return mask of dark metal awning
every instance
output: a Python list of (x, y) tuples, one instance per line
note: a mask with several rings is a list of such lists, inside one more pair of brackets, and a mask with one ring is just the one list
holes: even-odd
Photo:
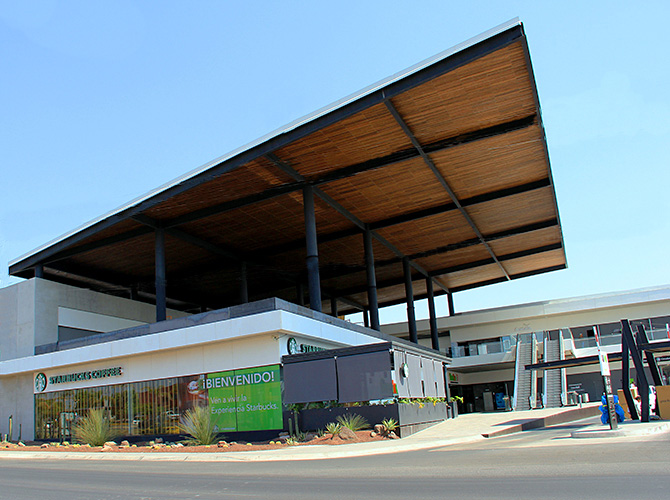
[[(307, 119), (299, 121), (248, 147), (216, 161), (9, 264), (11, 275), (27, 278), (42, 273), (45, 278), (109, 293), (153, 300), (155, 273), (155, 234), (158, 227), (164, 232), (168, 305), (185, 308), (220, 308), (239, 302), (240, 281), (244, 279), (250, 301), (275, 296), (301, 304), (300, 284), (306, 282), (303, 190), (307, 185), (314, 191), (320, 277), (324, 299), (338, 298), (341, 314), (369, 306), (362, 231), (370, 230), (380, 307), (405, 301), (403, 258), (409, 262), (415, 298), (425, 297), (430, 289), (436, 294), (459, 291), (564, 268), (566, 259), (538, 98), (524, 28), (517, 22), (419, 65)], [(323, 311), (329, 311), (331, 302), (324, 300)]]

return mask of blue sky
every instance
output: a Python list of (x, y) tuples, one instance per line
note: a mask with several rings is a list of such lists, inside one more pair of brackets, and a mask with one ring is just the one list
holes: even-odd
[[(13, 2), (2, 0), (0, 4), (0, 287), (17, 281), (7, 276), (7, 262), (64, 233), (200, 165), (289, 122), (516, 16), (525, 24), (539, 93), (569, 265), (567, 270), (455, 294), (456, 311), (670, 284), (669, 164), (667, 147), (670, 143), (669, 34), (670, 2), (450, 2), (446, 1), (234, 2), (33, 1)], [(382, 322), (403, 320), (403, 307), (396, 307), (382, 315)], [(445, 299), (438, 299), (438, 314), (446, 311)], [(417, 315), (428, 315), (422, 304)]]

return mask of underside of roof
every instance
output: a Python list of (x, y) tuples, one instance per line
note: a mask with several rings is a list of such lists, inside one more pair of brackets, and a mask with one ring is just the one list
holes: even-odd
[(10, 264), (10, 275), (29, 278), (42, 266), (45, 278), (110, 293), (152, 300), (155, 268), (155, 227), (164, 228), (168, 305), (189, 310), (225, 307), (239, 302), (241, 281), (246, 276), (250, 301), (274, 296), (302, 304), (298, 294), (306, 280), (303, 187), (314, 187), (320, 273), (325, 313), (330, 311), (330, 298), (338, 298), (340, 314), (369, 307), (362, 231), (371, 229), (380, 307), (405, 301), (402, 258), (411, 261), (415, 298), (425, 297), (429, 285), (437, 295), (565, 268), (566, 258), (543, 127), (526, 38), (521, 24), (517, 24), (226, 159)]

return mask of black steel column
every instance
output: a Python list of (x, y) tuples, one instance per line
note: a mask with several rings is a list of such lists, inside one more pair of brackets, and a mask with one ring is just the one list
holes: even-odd
[(364, 238), (364, 246), (366, 270), (368, 301), (370, 317), (371, 328), (379, 331), (380, 327), (378, 307), (378, 301), (376, 280), (374, 259), (372, 241), (372, 234), (369, 228), (366, 227), (366, 229), (363, 234)]
[(248, 294), (247, 266), (248, 265), (244, 261), (241, 263), (240, 274), (240, 302), (244, 304), (244, 303), (248, 303), (249, 299)]
[(305, 186), (303, 190), (304, 213), (305, 223), (306, 247), (307, 254), (306, 259), (308, 278), (309, 300), (311, 309), (320, 312), (322, 311), (319, 269), (317, 235), (314, 205), (314, 195), (312, 186)]
[(439, 351), (439, 341), (434, 296), (433, 285), (432, 280), (429, 276), (426, 280), (427, 297), (429, 314), (429, 323), (431, 335), (432, 348)]
[(44, 276), (44, 268), (42, 264), (38, 264), (34, 269), (34, 277), (37, 278), (43, 278)]
[[(658, 366), (655, 358), (653, 352), (645, 351), (645, 357), (647, 361), (649, 370), (653, 379), (654, 385), (659, 386), (663, 385), (662, 380)], [(643, 324), (638, 324), (637, 329), (637, 334), (638, 344), (647, 344), (649, 341), (644, 328)]]
[(331, 315), (335, 317), (339, 316), (338, 315), (338, 309), (337, 298), (335, 297), (331, 297), (330, 301), (331, 305)]
[(305, 306), (304, 293), (304, 287), (303, 283), (298, 283), (296, 286), (297, 304), (301, 306)]
[(164, 231), (162, 228), (156, 228), (155, 237), (155, 284), (156, 306), (156, 322), (163, 321), (166, 319), (166, 259), (165, 254)]
[(622, 320), (622, 337), (625, 337), (633, 362), (636, 371), (638, 391), (641, 398), (641, 411), (640, 420), (643, 422), (649, 422), (649, 387), (644, 368), (638, 347), (631, 330), (628, 320)]
[(370, 325), (368, 311), (369, 310), (365, 309), (363, 310), (363, 314), (364, 326), (368, 329)]
[(404, 257), (402, 261), (403, 263), (403, 268), (405, 283), (405, 288), (407, 308), (407, 312), (409, 336), (410, 341), (414, 343), (418, 343), (418, 339), (416, 322), (413, 292), (411, 270), (408, 257)]
[(630, 356), (629, 347), (625, 337), (622, 333), (621, 341), (622, 339), (622, 388), (630, 414), (632, 420), (638, 420), (639, 416), (635, 406), (635, 402), (630, 389)]
[(447, 293), (447, 297), (448, 305), (449, 316), (453, 316), (455, 313), (453, 299), (453, 294), (451, 293)]

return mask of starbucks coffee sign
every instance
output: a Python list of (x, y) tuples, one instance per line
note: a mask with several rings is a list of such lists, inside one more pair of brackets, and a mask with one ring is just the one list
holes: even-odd
[(308, 344), (303, 343), (299, 343), (294, 337), (290, 337), (287, 341), (287, 350), (289, 355), (311, 352), (323, 351), (327, 349), (326, 348)]
[(44, 392), (48, 385), (56, 385), (82, 381), (103, 379), (111, 377), (117, 377), (123, 374), (123, 367), (112, 367), (102, 369), (92, 370), (56, 375), (47, 377), (44, 373), (39, 373), (35, 375), (34, 386), (36, 392)]

